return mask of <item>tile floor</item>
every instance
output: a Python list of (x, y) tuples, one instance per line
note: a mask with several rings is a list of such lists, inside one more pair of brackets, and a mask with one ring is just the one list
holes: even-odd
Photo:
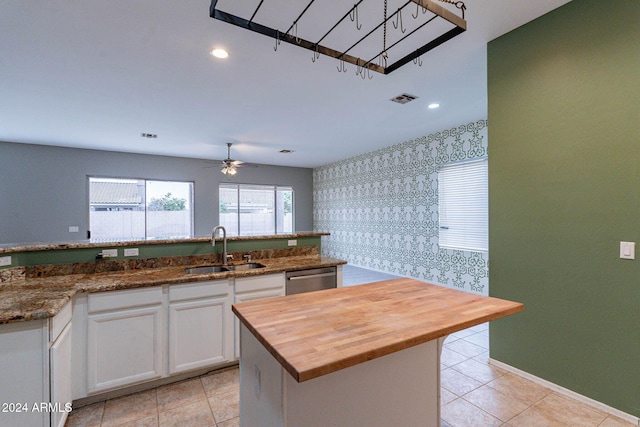
[(570, 398), (564, 396), (524, 378), (497, 368), (488, 364), (488, 326), (484, 324), (452, 334), (446, 339), (441, 358), (441, 415), (443, 427), (488, 427), (493, 426), (516, 427), (634, 427), (633, 424)]
[(71, 412), (66, 423), (66, 427), (166, 427), (170, 426), (181, 427), (239, 427), (239, 371), (237, 367), (233, 367), (191, 379), (163, 386), (153, 389), (85, 406)]
[[(441, 363), (441, 409), (442, 427), (489, 427), (493, 426), (516, 427), (635, 427), (630, 423), (569, 398), (514, 374), (499, 369), (488, 364), (488, 325), (483, 324), (455, 333), (448, 337), (443, 348)], [(97, 403), (74, 410), (67, 419), (66, 427), (164, 426), (213, 427), (239, 427), (239, 382), (237, 367), (227, 369), (154, 389)], [(344, 274), (359, 283), (388, 279), (387, 275), (377, 276), (369, 271), (352, 269)]]

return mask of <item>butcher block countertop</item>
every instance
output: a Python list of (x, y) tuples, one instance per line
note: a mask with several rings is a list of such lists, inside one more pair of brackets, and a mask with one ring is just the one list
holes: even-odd
[(284, 368), (299, 382), (305, 381), (445, 336), (472, 326), (523, 311), (523, 304), (490, 297), (486, 297), (446, 288), (412, 279), (403, 278), (368, 284), (288, 296), (279, 298), (246, 302), (233, 305), (233, 310), (240, 320)]

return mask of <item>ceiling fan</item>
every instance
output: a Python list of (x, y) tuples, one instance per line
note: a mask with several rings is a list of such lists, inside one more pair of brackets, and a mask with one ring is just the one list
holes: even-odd
[(237, 160), (231, 159), (230, 154), (230, 149), (233, 143), (227, 143), (228, 153), (227, 158), (222, 161), (222, 167), (221, 171), (223, 174), (232, 176), (237, 173), (237, 167), (241, 166), (244, 162)]

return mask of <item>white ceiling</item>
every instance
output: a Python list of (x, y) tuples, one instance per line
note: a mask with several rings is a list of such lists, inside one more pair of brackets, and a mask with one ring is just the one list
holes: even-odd
[[(563, 4), (569, 0), (465, 0), (468, 31), (422, 56), (423, 67), (410, 63), (386, 76), (375, 73), (372, 80), (358, 78), (355, 65), (347, 64), (348, 73), (337, 72), (338, 60), (322, 56), (313, 64), (310, 51), (283, 42), (275, 53), (273, 39), (209, 18), (209, 0), (0, 0), (0, 140), (4, 141), (211, 159), (226, 158), (226, 142), (233, 142), (232, 157), (249, 162), (275, 165), (315, 167), (487, 117), (486, 70), (486, 43), (495, 38)], [(304, 8), (309, 0), (264, 0), (280, 7)], [(420, 98), (403, 106), (388, 100), (404, 92)], [(227, 60), (214, 59), (208, 52), (214, 47), (225, 47), (231, 54)], [(343, 15), (356, 1), (334, 0)], [(217, 7), (232, 6), (235, 0), (220, 0)], [(442, 104), (437, 111), (425, 107), (433, 101)], [(156, 139), (141, 138), (140, 133), (158, 134)], [(296, 150), (293, 154), (279, 154), (280, 149)], [(382, 0), (365, 0), (366, 3), (382, 4)], [(257, 4), (259, 0), (242, 0), (247, 4)], [(359, 20), (367, 20), (364, 11)]]

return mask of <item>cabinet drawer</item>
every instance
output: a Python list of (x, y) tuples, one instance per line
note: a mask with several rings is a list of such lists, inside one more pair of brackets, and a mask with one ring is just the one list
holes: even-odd
[(250, 292), (254, 291), (270, 289), (284, 288), (285, 282), (284, 273), (280, 273), (278, 274), (273, 274), (253, 276), (236, 278), (235, 281), (235, 292), (238, 293)]
[(221, 296), (227, 295), (229, 292), (229, 283), (226, 279), (224, 280), (210, 281), (171, 285), (169, 289), (169, 299), (171, 302), (185, 300)]
[(72, 315), (72, 303), (70, 300), (54, 317), (50, 319), (49, 324), (49, 339), (51, 343), (55, 342), (57, 338), (60, 334), (66, 325), (71, 321)]
[(90, 293), (88, 296), (88, 312), (90, 313), (109, 310), (157, 304), (162, 303), (162, 286), (140, 288), (105, 292), (97, 293)]

